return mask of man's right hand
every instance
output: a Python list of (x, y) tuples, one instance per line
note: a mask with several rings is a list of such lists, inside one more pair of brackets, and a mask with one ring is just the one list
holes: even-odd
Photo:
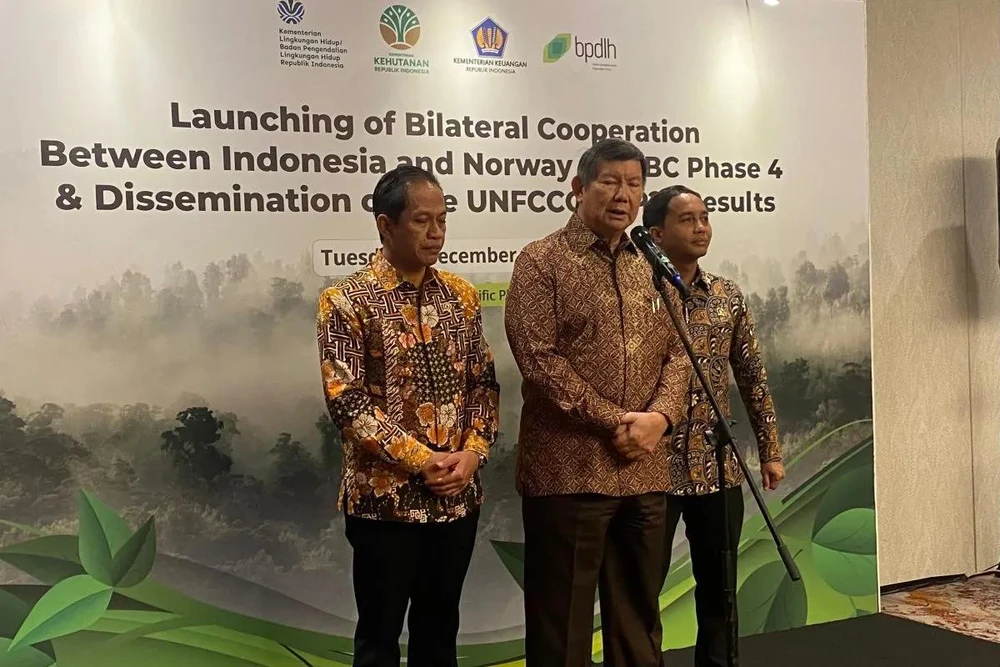
[(638, 460), (653, 452), (666, 430), (668, 423), (665, 416), (660, 413), (652, 412), (630, 412), (623, 416), (621, 424), (616, 430), (614, 440), (614, 445), (621, 455), (631, 461)]

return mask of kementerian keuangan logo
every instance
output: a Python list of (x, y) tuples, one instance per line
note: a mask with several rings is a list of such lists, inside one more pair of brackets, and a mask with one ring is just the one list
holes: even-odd
[(277, 5), (277, 10), (280, 18), (286, 23), (291, 25), (295, 25), (299, 23), (304, 19), (305, 11), (304, 4), (299, 0), (280, 0)]
[(507, 57), (507, 49), (510, 38), (510, 33), (491, 17), (487, 17), (471, 28), (470, 35), (477, 57), (469, 57), (465, 55), (456, 55), (453, 59), (455, 64), (461, 66), (469, 73), (505, 74), (514, 74), (519, 69), (527, 67), (527, 61)]
[(491, 18), (487, 17), (472, 29), (471, 34), (479, 57), (503, 59), (509, 33), (505, 30)]

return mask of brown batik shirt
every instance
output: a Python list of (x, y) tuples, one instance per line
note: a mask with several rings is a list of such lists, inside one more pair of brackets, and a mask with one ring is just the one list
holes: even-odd
[(508, 340), (524, 380), (517, 466), (517, 490), (524, 496), (585, 493), (619, 496), (666, 491), (668, 483), (666, 439), (646, 458), (629, 463), (614, 447), (613, 434), (626, 412), (662, 412), (673, 425), (683, 418), (691, 367), (668, 315), (660, 305), (650, 266), (625, 234), (614, 252), (574, 214), (564, 228), (526, 246), (517, 258), (506, 299), (505, 320)]
[[(755, 332), (754, 323), (743, 294), (734, 282), (699, 269), (683, 311), (693, 349), (699, 364), (709, 381), (721, 409), (730, 419), (730, 368), (748, 412), (762, 463), (781, 461), (775, 412), (761, 352)], [(669, 493), (676, 495), (701, 495), (718, 491), (718, 475), (715, 450), (705, 437), (705, 431), (717, 423), (711, 405), (696, 375), (692, 374), (686, 414), (674, 429), (669, 455), (670, 479)], [(726, 485), (732, 487), (742, 484), (744, 477), (732, 453), (728, 451), (726, 462)]]
[(482, 503), (483, 493), (478, 471), (464, 493), (446, 499), (435, 495), (424, 483), (420, 471), (433, 452), (471, 450), (486, 459), (497, 432), (499, 390), (491, 351), (484, 337), (478, 293), (472, 285), (456, 275), (431, 269), (420, 288), (402, 279), (379, 250), (369, 266), (324, 291), (319, 300), (317, 331), (325, 396), (330, 415), (343, 433), (343, 472), (338, 505), (350, 515), (370, 519), (415, 522), (443, 522), (463, 517)]

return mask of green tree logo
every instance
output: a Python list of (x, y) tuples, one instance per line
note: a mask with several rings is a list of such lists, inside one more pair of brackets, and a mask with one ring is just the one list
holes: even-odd
[(379, 26), (382, 39), (393, 49), (406, 50), (415, 46), (419, 40), (421, 32), (420, 22), (416, 14), (406, 6), (400, 5), (392, 5), (383, 11), (380, 18)]
[(553, 63), (557, 61), (566, 54), (570, 50), (572, 43), (572, 37), (570, 33), (562, 33), (555, 36), (550, 42), (546, 44), (543, 50), (543, 63)]

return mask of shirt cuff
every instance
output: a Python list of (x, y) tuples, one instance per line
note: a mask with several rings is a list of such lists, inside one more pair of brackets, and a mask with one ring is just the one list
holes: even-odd
[(666, 424), (666, 426), (662, 436), (660, 437), (666, 437), (672, 435), (673, 429), (673, 423), (669, 415), (662, 411), (656, 411), (664, 417)]
[(419, 473), (423, 467), (433, 455), (433, 451), (428, 447), (411, 436), (408, 435), (400, 444), (399, 450), (393, 451), (395, 443), (390, 446), (390, 455), (397, 458), (401, 467), (413, 474)]
[(475, 431), (469, 430), (464, 437), (463, 442), (462, 449), (466, 451), (471, 451), (477, 454), (487, 462), (489, 459), (490, 445), (484, 438), (479, 435)]
[(780, 446), (776, 443), (769, 443), (759, 449), (759, 457), (761, 464), (777, 462), (779, 463), (783, 462), (783, 458)]

